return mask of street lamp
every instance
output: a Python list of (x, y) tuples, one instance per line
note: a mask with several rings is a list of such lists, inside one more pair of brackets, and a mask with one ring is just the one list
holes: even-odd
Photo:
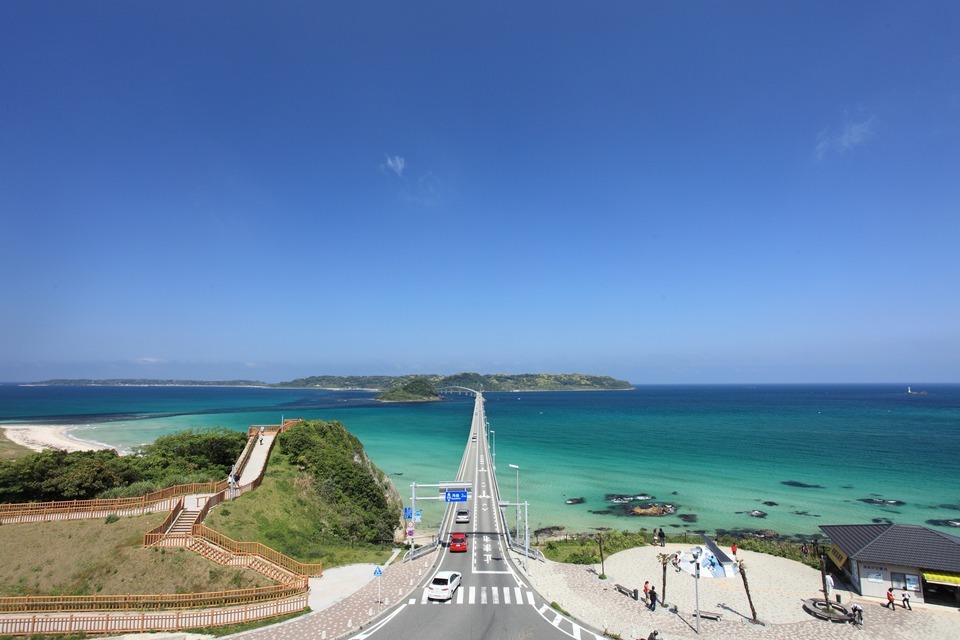
[(516, 470), (516, 502), (517, 506), (516, 515), (516, 539), (519, 539), (519, 522), (520, 518), (519, 495), (519, 466), (514, 464), (509, 464), (508, 466)]
[(693, 553), (695, 569), (695, 582), (696, 604), (696, 616), (697, 624), (696, 633), (700, 635), (700, 621), (699, 598), (700, 559), (701, 551), (698, 547)]

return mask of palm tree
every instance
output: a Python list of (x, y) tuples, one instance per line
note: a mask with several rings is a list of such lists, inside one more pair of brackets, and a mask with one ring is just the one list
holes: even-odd
[(660, 594), (660, 600), (661, 604), (665, 603), (665, 588), (667, 571), (667, 567), (671, 559), (673, 554), (659, 553), (657, 556), (657, 560), (661, 562), (662, 566), (662, 590)]
[(747, 575), (745, 569), (745, 565), (744, 560), (740, 559), (736, 561), (735, 565), (738, 569), (742, 578), (746, 594), (750, 608), (753, 622), (757, 622), (757, 615), (749, 589)]

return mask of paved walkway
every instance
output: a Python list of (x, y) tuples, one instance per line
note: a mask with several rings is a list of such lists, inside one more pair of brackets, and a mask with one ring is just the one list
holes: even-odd
[[(379, 581), (373, 578), (374, 565), (363, 565), (325, 570), (324, 575), (311, 585), (312, 590), (316, 584), (317, 593), (311, 593), (311, 602), (327, 603), (325, 608), (290, 621), (227, 637), (249, 640), (331, 640), (366, 626), (408, 595), (425, 574), (429, 571), (437, 556), (436, 551), (408, 563), (393, 564), (384, 568), (382, 577)], [(378, 583), (382, 603), (377, 603)]]
[(265, 432), (262, 437), (257, 437), (250, 457), (238, 481), (238, 485), (241, 487), (254, 481), (261, 473), (265, 467), (271, 446), (276, 436), (276, 432)]
[[(843, 603), (860, 602), (864, 609), (864, 626), (862, 630), (850, 625), (817, 620), (802, 610), (802, 600), (821, 596), (821, 583), (818, 571), (800, 563), (768, 555), (742, 551), (738, 554), (746, 563), (748, 580), (758, 617), (767, 624), (757, 627), (747, 622), (750, 611), (741, 579), (701, 579), (698, 584), (701, 610), (723, 613), (722, 622), (701, 619), (701, 637), (713, 640), (825, 640), (855, 638), (862, 640), (884, 640), (915, 639), (944, 640), (960, 638), (960, 612), (953, 608), (914, 603), (914, 611), (885, 609), (881, 600), (860, 597), (838, 588)], [(685, 550), (690, 546), (668, 545), (665, 549), (649, 546), (624, 551), (607, 558), (604, 565), (607, 580), (598, 580), (600, 566), (569, 565), (549, 562), (532, 564), (530, 578), (533, 585), (549, 601), (555, 601), (574, 617), (600, 629), (605, 629), (624, 638), (645, 638), (655, 628), (665, 640), (698, 637), (695, 631), (696, 585), (692, 576), (667, 569), (666, 599), (679, 613), (658, 606), (657, 612), (650, 612), (642, 601), (638, 602), (614, 590), (616, 582), (631, 588), (641, 588), (647, 579), (661, 592), (662, 566), (656, 559), (657, 553)]]

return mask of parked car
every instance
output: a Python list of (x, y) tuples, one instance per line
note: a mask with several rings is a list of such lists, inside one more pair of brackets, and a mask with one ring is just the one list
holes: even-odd
[(428, 599), (435, 600), (450, 600), (461, 583), (461, 573), (452, 571), (438, 571), (427, 588), (427, 593)]
[(468, 509), (462, 509), (457, 511), (455, 518), (455, 523), (470, 523), (470, 514)]
[(450, 552), (466, 552), (468, 549), (466, 533), (460, 532), (453, 532), (450, 537), (449, 548)]

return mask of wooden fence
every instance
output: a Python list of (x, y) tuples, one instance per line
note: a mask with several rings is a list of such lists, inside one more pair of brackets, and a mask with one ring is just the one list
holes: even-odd
[(181, 484), (133, 498), (101, 499), (48, 502), (0, 504), (0, 523), (7, 524), (56, 520), (99, 518), (114, 514), (120, 516), (138, 515), (173, 508), (178, 498), (191, 494), (217, 493), (228, 487), (227, 479), (215, 482)]
[(236, 542), (223, 534), (201, 524), (194, 524), (192, 533), (194, 537), (204, 540), (220, 547), (235, 555), (257, 556), (262, 558), (297, 575), (316, 577), (322, 575), (322, 563), (310, 564), (302, 563), (258, 542)]
[(289, 598), (244, 605), (239, 607), (201, 611), (145, 612), (81, 614), (36, 614), (28, 616), (0, 617), (0, 634), (5, 635), (88, 633), (107, 634), (158, 631), (174, 631), (246, 623), (302, 611), (307, 605), (307, 593), (302, 593)]
[(308, 582), (304, 577), (287, 583), (233, 590), (178, 594), (132, 594), (77, 596), (28, 596), (0, 597), (0, 613), (8, 614), (15, 613), (71, 612), (96, 611), (100, 612), (117, 611), (152, 611), (225, 607), (290, 597), (308, 591)]

